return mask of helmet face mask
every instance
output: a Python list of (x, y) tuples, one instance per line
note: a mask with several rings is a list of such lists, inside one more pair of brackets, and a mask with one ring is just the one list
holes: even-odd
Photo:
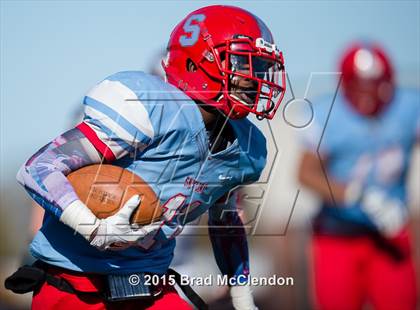
[[(229, 117), (235, 119), (243, 118), (250, 113), (254, 114), (260, 119), (273, 117), (284, 96), (286, 82), (283, 55), (272, 42), (271, 34), (263, 22), (250, 13), (239, 8), (226, 6), (210, 6), (198, 10), (192, 13), (177, 26), (173, 32), (168, 46), (168, 61), (163, 64), (169, 82), (183, 91), (193, 99), (216, 108)], [(200, 16), (201, 21), (194, 25), (198, 27), (200, 33), (194, 46), (184, 46), (178, 43), (183, 36), (184, 26), (195, 16)], [(186, 72), (186, 62), (193, 62), (197, 70)]]
[(261, 48), (258, 42), (264, 42), (262, 38), (258, 38), (254, 41), (249, 38), (240, 38), (226, 41), (226, 48), (218, 55), (225, 55), (225, 59), (220, 70), (224, 78), (224, 85), (223, 94), (230, 102), (232, 113), (237, 115), (233, 118), (239, 118), (250, 113), (256, 114), (259, 119), (265, 118), (272, 119), (284, 95), (285, 89), (285, 74), (282, 55), (273, 45), (273, 51), (269, 53)]
[(388, 104), (392, 99), (394, 91), (394, 85), (389, 81), (356, 80), (354, 81), (349, 81), (346, 86), (346, 91), (345, 93), (352, 106), (354, 107), (356, 111), (362, 115), (370, 117), (378, 115)]

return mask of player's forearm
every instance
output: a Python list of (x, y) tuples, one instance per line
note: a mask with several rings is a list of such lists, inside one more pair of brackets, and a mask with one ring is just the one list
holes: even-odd
[(60, 209), (57, 215), (60, 215), (63, 209), (78, 198), (71, 185), (67, 180), (66, 175), (75, 170), (87, 165), (100, 162), (100, 158), (97, 152), (80, 131), (76, 129), (72, 129), (57, 138), (41, 149), (35, 154), (22, 166), (17, 175), (18, 182), (22, 184), (28, 191), (33, 198), (45, 208), (51, 205)]
[(322, 159), (314, 153), (306, 151), (303, 155), (299, 166), (298, 177), (301, 184), (316, 192), (321, 198), (323, 200), (330, 204), (338, 203), (339, 204), (345, 202), (345, 194), (346, 186), (336, 181), (328, 175), (328, 171), (326, 170), (327, 164), (326, 159)]
[(225, 215), (223, 221), (216, 220), (211, 218), (209, 221), (209, 233), (216, 261), (222, 273), (231, 277), (235, 277), (241, 275), (249, 275), (249, 257), (246, 233), (241, 220), (236, 212), (230, 212)]
[(331, 179), (326, 176), (321, 172), (309, 172), (300, 176), (299, 180), (301, 184), (316, 192), (321, 198), (323, 200), (330, 204), (338, 203), (343, 203), (345, 199), (345, 186)]

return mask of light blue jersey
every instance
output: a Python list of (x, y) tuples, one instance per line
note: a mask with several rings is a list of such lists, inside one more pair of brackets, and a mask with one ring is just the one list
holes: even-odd
[[(131, 71), (114, 74), (96, 85), (85, 97), (85, 116), (83, 124), (78, 127), (103, 156), (114, 164), (125, 168), (138, 175), (152, 187), (162, 204), (175, 195), (182, 194), (187, 197), (186, 206), (178, 217), (173, 220), (181, 224), (192, 221), (214, 206), (216, 201), (236, 186), (258, 180), (266, 161), (266, 141), (261, 132), (248, 119), (236, 120), (229, 120), (236, 137), (235, 141), (220, 153), (209, 153), (207, 132), (199, 109), (196, 103), (179, 90), (156, 77), (140, 72)], [(42, 228), (37, 234), (31, 245), (31, 251), (34, 256), (51, 264), (76, 271), (107, 273), (126, 273), (136, 271), (159, 273), (165, 273), (172, 259), (176, 240), (167, 240), (161, 231), (158, 240), (150, 249), (130, 248), (120, 251), (99, 251), (71, 229), (58, 221), (57, 216), (47, 213)], [(58, 209), (53, 206), (33, 195), (47, 210)], [(55, 213), (59, 216), (60, 210)]]
[[(362, 116), (355, 112), (340, 93), (332, 104), (332, 96), (326, 96), (313, 101), (314, 115), (314, 120), (307, 131), (305, 137), (306, 147), (314, 153), (320, 141), (319, 152), (326, 159), (327, 165), (326, 169), (329, 177), (344, 184), (355, 181), (362, 184), (364, 188), (375, 187), (384, 190), (390, 198), (400, 200), (402, 204), (406, 203), (406, 180), (411, 152), (419, 134), (420, 104), (420, 93), (416, 90), (397, 89), (393, 100), (386, 110), (375, 119), (370, 119)], [(326, 207), (322, 212), (343, 220), (363, 224), (372, 225), (367, 217), (361, 210), (359, 204), (350, 208), (342, 206), (335, 208)]]

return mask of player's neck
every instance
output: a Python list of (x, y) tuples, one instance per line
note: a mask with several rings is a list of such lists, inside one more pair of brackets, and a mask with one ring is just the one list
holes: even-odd
[(199, 109), (202, 115), (204, 121), (208, 136), (209, 144), (209, 149), (212, 153), (216, 153), (221, 151), (225, 149), (232, 144), (235, 139), (235, 135), (233, 130), (231, 126), (228, 121), (227, 117), (217, 110), (211, 107), (198, 104)]
[(207, 129), (212, 128), (216, 122), (217, 123), (220, 119), (220, 118), (224, 118), (222, 114), (215, 109), (212, 109), (207, 106), (201, 105), (203, 104), (198, 104), (199, 109), (201, 113), (204, 123)]

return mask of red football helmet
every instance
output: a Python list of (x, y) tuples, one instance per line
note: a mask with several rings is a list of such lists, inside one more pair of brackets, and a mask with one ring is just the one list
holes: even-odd
[(340, 64), (342, 75), (342, 86), (343, 92), (347, 100), (356, 111), (362, 115), (370, 117), (377, 115), (391, 102), (394, 92), (394, 75), (392, 66), (388, 56), (377, 44), (355, 43), (345, 52)]
[(191, 13), (177, 25), (171, 34), (167, 48), (167, 58), (162, 62), (168, 82), (182, 90), (192, 99), (217, 108), (231, 118), (236, 119), (244, 117), (250, 112), (256, 114), (259, 119), (267, 118), (272, 119), (284, 95), (286, 82), (283, 56), (274, 43), (271, 32), (263, 22), (256, 16), (242, 9), (230, 6), (215, 5), (199, 9)]

